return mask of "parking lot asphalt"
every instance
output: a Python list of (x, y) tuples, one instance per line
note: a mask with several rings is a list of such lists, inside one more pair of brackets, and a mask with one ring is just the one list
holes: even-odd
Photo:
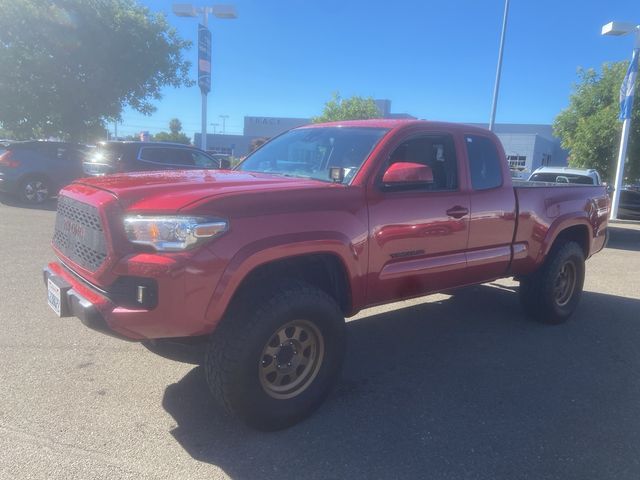
[(0, 197), (0, 478), (33, 479), (190, 479), (333, 478), (376, 479), (405, 478), (457, 479), (640, 479), (640, 226), (615, 223), (608, 249), (588, 261), (585, 291), (577, 312), (567, 324), (549, 327), (526, 320), (517, 302), (517, 283), (507, 279), (466, 289), (452, 296), (438, 295), (365, 311), (348, 322), (349, 348), (342, 380), (323, 407), (310, 419), (286, 431), (259, 434), (223, 415), (209, 397), (200, 368), (159, 358), (138, 344), (120, 341), (88, 330), (75, 319), (57, 319), (46, 304), (41, 267), (54, 258), (49, 246), (55, 215), (53, 203), (41, 208), (23, 208), (5, 197)]

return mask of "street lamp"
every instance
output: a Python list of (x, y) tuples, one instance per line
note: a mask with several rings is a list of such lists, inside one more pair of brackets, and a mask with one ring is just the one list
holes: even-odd
[(197, 7), (191, 4), (174, 4), (172, 9), (175, 15), (182, 17), (196, 17), (201, 13), (203, 23), (198, 28), (198, 83), (201, 89), (202, 101), (201, 146), (202, 150), (206, 151), (207, 145), (207, 95), (210, 90), (211, 78), (211, 34), (208, 28), (208, 15), (212, 14), (216, 17), (222, 19), (237, 19), (237, 14), (234, 5), (217, 5), (201, 7)]
[(219, 125), (219, 123), (210, 123), (211, 126), (213, 126), (213, 133), (215, 136), (216, 132), (216, 127), (220, 126)]
[(509, 0), (505, 0), (503, 19), (498, 58), (498, 62), (494, 87), (491, 111), (489, 126), (489, 130), (493, 132), (494, 127), (497, 103), (501, 73), (503, 54), (506, 32), (508, 15), (509, 5)]
[(219, 116), (222, 120), (223, 124), (222, 125), (222, 131), (223, 135), (226, 134), (226, 119), (229, 118), (229, 115), (219, 115)]
[(640, 49), (640, 26), (624, 22), (610, 22), (602, 27), (601, 35), (620, 36), (635, 32), (635, 40), (630, 67), (620, 92), (621, 109), (620, 118), (623, 119), (623, 124), (618, 157), (610, 219), (617, 219), (620, 196), (624, 175), (624, 167), (630, 129), (631, 123), (631, 113), (633, 105), (633, 100), (637, 68), (638, 56)]

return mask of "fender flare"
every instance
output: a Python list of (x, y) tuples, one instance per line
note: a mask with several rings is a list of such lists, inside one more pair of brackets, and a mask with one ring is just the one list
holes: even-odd
[(561, 233), (569, 228), (577, 226), (584, 226), (587, 230), (587, 237), (585, 258), (589, 257), (591, 250), (591, 245), (593, 237), (593, 227), (586, 212), (581, 212), (578, 217), (575, 212), (562, 215), (555, 219), (550, 226), (545, 237), (542, 242), (537, 261), (540, 265), (547, 256), (556, 240)]
[(363, 263), (362, 258), (367, 258), (365, 249), (355, 247), (346, 236), (338, 232), (319, 231), (321, 232), (307, 232), (294, 235), (285, 235), (264, 238), (248, 244), (239, 249), (228, 263), (216, 287), (213, 292), (206, 311), (205, 321), (213, 331), (222, 318), (235, 294), (242, 283), (255, 269), (269, 263), (295, 257), (314, 254), (325, 254), (334, 255), (341, 263), (347, 275), (347, 283), (351, 286), (352, 306), (362, 305), (365, 297), (365, 283), (354, 281), (358, 278), (364, 278), (366, 273), (366, 262)]

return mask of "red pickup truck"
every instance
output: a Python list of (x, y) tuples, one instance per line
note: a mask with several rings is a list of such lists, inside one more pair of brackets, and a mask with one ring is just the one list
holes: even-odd
[(44, 269), (49, 304), (59, 316), (76, 316), (88, 327), (125, 339), (144, 342), (152, 351), (171, 344), (204, 351), (201, 359), (212, 394), (229, 410), (257, 429), (277, 429), (296, 423), (320, 405), (339, 373), (345, 348), (345, 319), (363, 308), (505, 277), (518, 278), (524, 313), (543, 322), (560, 323), (575, 311), (583, 286), (586, 259), (605, 247), (609, 201), (604, 187), (531, 183), (513, 185), (500, 142), (491, 132), (470, 126), (422, 121), (372, 120), (310, 125), (291, 130), (266, 143), (232, 171), (169, 171), (126, 174), (79, 180), (60, 191), (53, 244), (58, 260)]

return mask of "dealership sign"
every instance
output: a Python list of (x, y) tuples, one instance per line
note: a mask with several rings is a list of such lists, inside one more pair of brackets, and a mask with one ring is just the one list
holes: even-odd
[(212, 39), (210, 30), (203, 25), (199, 24), (198, 31), (198, 84), (202, 92), (206, 94), (211, 90), (211, 53)]

